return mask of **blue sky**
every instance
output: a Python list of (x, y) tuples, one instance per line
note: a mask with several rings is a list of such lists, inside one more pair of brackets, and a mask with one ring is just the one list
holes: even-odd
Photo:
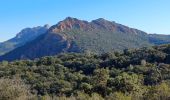
[(1, 0), (0, 5), (0, 42), (8, 39), (15, 36), (20, 30), (26, 27), (32, 27), (47, 24), (53, 25), (54, 24), (68, 16), (75, 17), (81, 19), (90, 21), (94, 19), (100, 18), (104, 18), (113, 21), (135, 28), (145, 31), (149, 33), (170, 34), (170, 0)]

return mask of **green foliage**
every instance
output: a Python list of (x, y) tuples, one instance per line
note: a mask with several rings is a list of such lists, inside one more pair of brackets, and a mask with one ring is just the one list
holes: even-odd
[(14, 79), (0, 79), (0, 100), (29, 100), (37, 98), (31, 94), (29, 87), (22, 82), (22, 80), (16, 78)]
[(124, 93), (133, 93), (140, 92), (141, 87), (140, 87), (142, 83), (142, 79), (140, 78), (141, 77), (135, 74), (130, 75), (126, 73), (123, 73), (121, 74), (116, 77), (115, 76), (114, 82), (115, 83), (113, 83), (116, 89), (116, 90), (120, 91)]
[(145, 99), (154, 100), (169, 100), (170, 98), (170, 87), (164, 82), (159, 85), (154, 86), (150, 87), (149, 88), (148, 93), (147, 91), (144, 97)]
[[(73, 53), (67, 54), (62, 54), (52, 57), (44, 57), (39, 59), (31, 60), (23, 60), (11, 62), (4, 61), (0, 63), (0, 99), (7, 100), (13, 98), (23, 98), (22, 100), (26, 98), (31, 98), (41, 100), (104, 100), (102, 99), (111, 100), (169, 100), (170, 94), (170, 65), (166, 58), (170, 55), (167, 51), (170, 46), (164, 46), (134, 50), (126, 50), (122, 53), (118, 52), (106, 53), (101, 55), (89, 54), (90, 55)], [(15, 82), (14, 76), (20, 79)]]
[(112, 94), (111, 94), (105, 98), (107, 99), (105, 100), (132, 100), (132, 97), (130, 96), (128, 96), (120, 92), (116, 92)]

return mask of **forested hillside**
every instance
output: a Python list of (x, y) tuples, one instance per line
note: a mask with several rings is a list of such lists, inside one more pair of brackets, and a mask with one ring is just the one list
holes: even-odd
[(23, 60), (10, 62), (4, 61), (0, 63), (0, 100), (59, 100), (118, 100), (170, 100), (170, 45), (161, 45), (163, 46), (145, 48), (129, 50), (125, 50), (122, 52), (114, 52), (106, 53), (99, 55), (94, 54), (90, 53), (80, 54), (76, 53), (60, 54), (56, 56), (50, 57), (44, 57), (39, 59), (31, 60)]

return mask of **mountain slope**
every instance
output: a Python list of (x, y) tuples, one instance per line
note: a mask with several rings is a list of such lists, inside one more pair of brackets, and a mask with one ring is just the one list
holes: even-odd
[(83, 52), (84, 51), (87, 49), (89, 51), (102, 53), (100, 52), (107, 52), (114, 49), (118, 50), (126, 48), (133, 48), (151, 45), (148, 43), (148, 39), (146, 38), (147, 34), (144, 32), (121, 25), (114, 22), (111, 22), (101, 18), (96, 20), (91, 21), (93, 22), (88, 22), (80, 20), (73, 18), (66, 18), (65, 20), (56, 25), (51, 28), (50, 27), (50, 32), (57, 34), (57, 33), (61, 33), (65, 34), (68, 38), (76, 42), (77, 46), (78, 44), (80, 48)]
[(11, 51), (16, 48), (21, 46), (30, 41), (34, 40), (34, 39), (42, 34), (43, 34), (48, 30), (49, 26), (47, 25), (46, 25), (42, 27), (40, 26), (32, 28), (26, 28), (24, 29), (20, 32), (13, 38), (4, 42), (0, 43), (0, 55), (2, 55), (10, 51)]
[(159, 40), (152, 36), (151, 36), (144, 32), (136, 29), (130, 28), (126, 26), (100, 18), (92, 21), (90, 22), (85, 21), (74, 18), (69, 17), (64, 20), (53, 26), (44, 34), (40, 36), (36, 39), (10, 52), (5, 55), (0, 57), (0, 60), (6, 60), (27, 59), (32, 59), (44, 56), (49, 56), (58, 54), (64, 52), (92, 52), (99, 53), (108, 52), (112, 50), (121, 50), (129, 48), (133, 48), (146, 47), (156, 44), (158, 44), (153, 41), (151, 43), (151, 38), (152, 38), (156, 40)]
[[(79, 48), (75, 46), (71, 46), (70, 42), (64, 39), (62, 36), (53, 34), (44, 34), (42, 35), (36, 39), (27, 44), (16, 49), (10, 52), (3, 56), (2, 55), (3, 61), (5, 56), (6, 60), (10, 60), (9, 61), (16, 59), (28, 59), (26, 58), (32, 59), (44, 56), (50, 55), (54, 55), (61, 52), (73, 51), (74, 52), (79, 52), (78, 49)], [(1, 56), (0, 58), (1, 60)]]
[(154, 34), (149, 34), (149, 42), (154, 44), (157, 45), (166, 44), (170, 43), (170, 35)]

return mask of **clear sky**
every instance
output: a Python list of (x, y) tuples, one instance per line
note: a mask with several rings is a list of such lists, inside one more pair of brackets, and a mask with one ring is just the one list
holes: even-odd
[(20, 30), (26, 27), (30, 27), (42, 25), (47, 24), (53, 25), (54, 24), (68, 16), (90, 21), (94, 19), (100, 18), (104, 18), (113, 21), (135, 28), (142, 30), (149, 33), (170, 34), (170, 0), (1, 0), (0, 3), (0, 42), (8, 39), (15, 36)]

